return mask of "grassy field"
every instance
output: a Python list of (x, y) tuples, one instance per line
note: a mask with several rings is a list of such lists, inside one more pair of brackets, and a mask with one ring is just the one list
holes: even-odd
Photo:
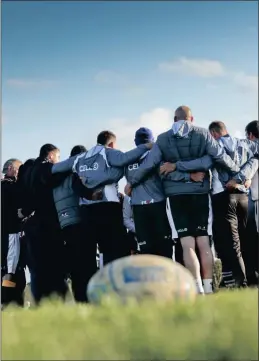
[(109, 302), (99, 307), (95, 306), (85, 306), (65, 305), (55, 302), (48, 304), (37, 310), (25, 310), (9, 309), (2, 313), (2, 359), (7, 360), (139, 360), (232, 360), (258, 360), (258, 290), (253, 290), (243, 291), (221, 292), (211, 296), (201, 297), (193, 305), (179, 304), (160, 305), (151, 303), (121, 305), (115, 302)]

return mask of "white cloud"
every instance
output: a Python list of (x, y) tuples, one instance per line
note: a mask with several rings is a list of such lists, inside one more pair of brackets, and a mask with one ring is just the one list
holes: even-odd
[(117, 136), (118, 148), (124, 151), (126, 151), (134, 147), (134, 137), (136, 130), (141, 127), (145, 127), (150, 128), (153, 132), (154, 136), (157, 137), (161, 133), (168, 130), (172, 125), (173, 119), (173, 115), (171, 110), (163, 108), (156, 108), (152, 110), (141, 114), (139, 118), (132, 121), (124, 119), (114, 119), (109, 122), (109, 126), (110, 130), (114, 132)]
[(15, 88), (19, 88), (23, 89), (28, 88), (48, 88), (57, 85), (57, 82), (55, 81), (49, 80), (29, 79), (13, 78), (7, 80), (6, 83), (9, 87)]
[[(237, 88), (244, 92), (249, 92), (254, 93), (257, 97), (258, 89), (258, 75), (249, 75), (243, 72), (233, 72), (225, 67), (220, 61), (216, 60), (203, 59), (199, 58), (194, 59), (185, 57), (181, 57), (177, 59), (170, 62), (163, 62), (158, 65), (159, 70), (169, 73), (180, 73), (189, 76), (195, 76), (204, 78), (208, 78), (223, 77), (226, 81), (231, 82), (235, 84)], [(218, 85), (207, 83), (207, 88), (215, 89)]]
[(241, 72), (239, 73), (234, 74), (233, 79), (233, 80), (238, 87), (240, 87), (241, 90), (248, 92), (258, 93), (258, 76), (254, 75), (248, 75), (244, 73)]
[(182, 73), (188, 75), (197, 76), (201, 77), (208, 78), (223, 76), (225, 72), (223, 65), (219, 61), (215, 60), (203, 59), (194, 59), (183, 57), (177, 59), (170, 62), (164, 62), (159, 64), (159, 70), (167, 72)]

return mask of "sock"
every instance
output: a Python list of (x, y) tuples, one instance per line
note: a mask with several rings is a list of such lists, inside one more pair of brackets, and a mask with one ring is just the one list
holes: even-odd
[(203, 282), (204, 290), (205, 294), (208, 294), (213, 293), (212, 284), (212, 279), (204, 279)]
[(201, 278), (199, 278), (195, 280), (198, 294), (204, 294), (204, 291), (202, 282)]

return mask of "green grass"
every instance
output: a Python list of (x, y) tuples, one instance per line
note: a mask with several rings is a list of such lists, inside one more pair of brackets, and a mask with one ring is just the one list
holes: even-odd
[(93, 306), (63, 305), (57, 302), (43, 305), (40, 309), (28, 310), (7, 309), (2, 315), (2, 359), (7, 360), (139, 360), (234, 360), (258, 360), (258, 293), (256, 289), (246, 291), (238, 291), (220, 292), (212, 296), (199, 297), (193, 305), (181, 304), (173, 304), (159, 305), (148, 302), (139, 305), (132, 303), (126, 306), (122, 306), (115, 302), (107, 302), (101, 306)]

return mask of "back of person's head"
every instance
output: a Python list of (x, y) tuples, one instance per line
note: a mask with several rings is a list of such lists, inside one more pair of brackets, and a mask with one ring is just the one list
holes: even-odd
[(113, 132), (106, 130), (99, 133), (99, 135), (97, 137), (97, 144), (101, 145), (106, 147), (115, 148), (116, 144), (116, 136)]
[(179, 107), (175, 110), (174, 118), (174, 122), (176, 122), (182, 120), (189, 121), (193, 121), (193, 118), (191, 110), (188, 106), (183, 105)]
[(70, 154), (70, 157), (72, 157), (79, 154), (87, 152), (86, 148), (82, 145), (77, 145), (73, 147)]
[(15, 177), (15, 179), (18, 175), (18, 172), (20, 167), (22, 164), (22, 163), (19, 159), (15, 158), (10, 158), (12, 159), (7, 160), (4, 164), (2, 172), (5, 175), (9, 177)]
[(213, 121), (209, 126), (209, 131), (214, 139), (218, 139), (223, 136), (228, 134), (226, 126), (222, 121)]
[(42, 160), (47, 160), (51, 163), (55, 164), (55, 163), (59, 162), (60, 156), (60, 152), (58, 148), (55, 145), (51, 144), (46, 144), (41, 147), (39, 157)]
[(259, 138), (259, 121), (257, 120), (255, 120), (251, 122), (246, 126), (245, 130), (247, 138), (251, 140), (258, 140)]
[(25, 173), (28, 169), (32, 167), (35, 161), (35, 159), (33, 158), (26, 160), (25, 163), (20, 166), (18, 173), (18, 180), (21, 180), (23, 177)]
[(142, 127), (138, 129), (135, 134), (135, 139), (134, 139), (136, 147), (137, 146), (143, 144), (150, 143), (154, 141), (154, 137), (152, 131), (148, 128)]

